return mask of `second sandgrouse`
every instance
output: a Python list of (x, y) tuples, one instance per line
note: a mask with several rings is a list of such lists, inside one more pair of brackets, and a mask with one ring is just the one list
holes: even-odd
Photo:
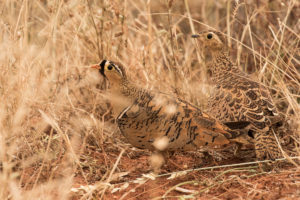
[(231, 121), (247, 121), (251, 122), (249, 134), (254, 136), (255, 142), (254, 144), (257, 158), (260, 159), (274, 159), (282, 157), (281, 151), (278, 147), (276, 139), (271, 131), (273, 127), (278, 125), (283, 120), (279, 114), (266, 87), (260, 83), (250, 78), (247, 74), (243, 72), (231, 61), (226, 43), (226, 39), (222, 33), (215, 31), (204, 31), (191, 37), (198, 39), (204, 54), (208, 68), (211, 72), (213, 81), (215, 85), (215, 91), (209, 101), (208, 112), (222, 122)]

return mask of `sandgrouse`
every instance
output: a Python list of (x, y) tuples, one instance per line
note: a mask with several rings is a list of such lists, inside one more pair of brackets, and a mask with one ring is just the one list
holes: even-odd
[(249, 135), (253, 135), (256, 156), (259, 160), (266, 159), (271, 159), (271, 160), (282, 157), (281, 151), (278, 147), (276, 139), (271, 131), (273, 127), (277, 126), (283, 121), (282, 117), (278, 112), (266, 87), (260, 83), (251, 79), (250, 76), (240, 70), (231, 60), (225, 38), (222, 33), (215, 31), (205, 31), (191, 36), (198, 40), (202, 48), (207, 66), (212, 75), (212, 81), (215, 85), (214, 93), (209, 100), (208, 113), (215, 117), (222, 122), (231, 121), (246, 121), (250, 122)]
[[(118, 63), (106, 60), (103, 60), (100, 64), (92, 67), (99, 69), (100, 74), (110, 83), (109, 93), (112, 99), (117, 99), (117, 101), (112, 101), (113, 111), (118, 113), (117, 121), (120, 131), (125, 137), (129, 143), (138, 148), (147, 149), (158, 152), (181, 150), (194, 150), (203, 147), (208, 147), (219, 146), (229, 144), (236, 142), (249, 144), (251, 138), (245, 133), (238, 131), (234, 131), (230, 129), (205, 113), (198, 108), (185, 101), (169, 95), (140, 88), (130, 81), (123, 66)], [(166, 143), (160, 147), (155, 145), (156, 141), (163, 141)], [(250, 123), (240, 124), (236, 123), (238, 127), (244, 128)], [(235, 128), (235, 122), (226, 124)]]

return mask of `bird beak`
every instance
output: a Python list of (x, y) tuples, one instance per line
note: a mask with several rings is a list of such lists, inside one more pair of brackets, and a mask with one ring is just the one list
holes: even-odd
[(98, 69), (99, 71), (100, 67), (98, 63), (97, 65), (90, 66), (92, 67), (90, 68), (97, 69)]
[(190, 37), (194, 38), (198, 38), (200, 36), (198, 34), (194, 34)]
[(104, 70), (105, 69), (101, 68), (102, 67), (98, 64), (94, 65), (92, 65), (91, 68), (99, 70), (100, 74), (104, 76), (106, 80), (106, 78), (107, 78), (105, 74), (104, 75)]

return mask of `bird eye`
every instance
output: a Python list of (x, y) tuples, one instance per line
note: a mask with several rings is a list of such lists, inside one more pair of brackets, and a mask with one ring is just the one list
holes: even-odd
[(110, 64), (107, 68), (108, 70), (112, 70), (113, 68), (112, 64), (111, 66)]
[(207, 39), (212, 39), (213, 35), (210, 33), (208, 34), (207, 35)]

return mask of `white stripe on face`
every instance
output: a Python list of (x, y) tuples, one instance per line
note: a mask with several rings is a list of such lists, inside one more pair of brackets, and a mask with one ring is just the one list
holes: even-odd
[(108, 64), (111, 64), (121, 75), (122, 77), (123, 75), (122, 70), (115, 64), (113, 62), (109, 61)]

